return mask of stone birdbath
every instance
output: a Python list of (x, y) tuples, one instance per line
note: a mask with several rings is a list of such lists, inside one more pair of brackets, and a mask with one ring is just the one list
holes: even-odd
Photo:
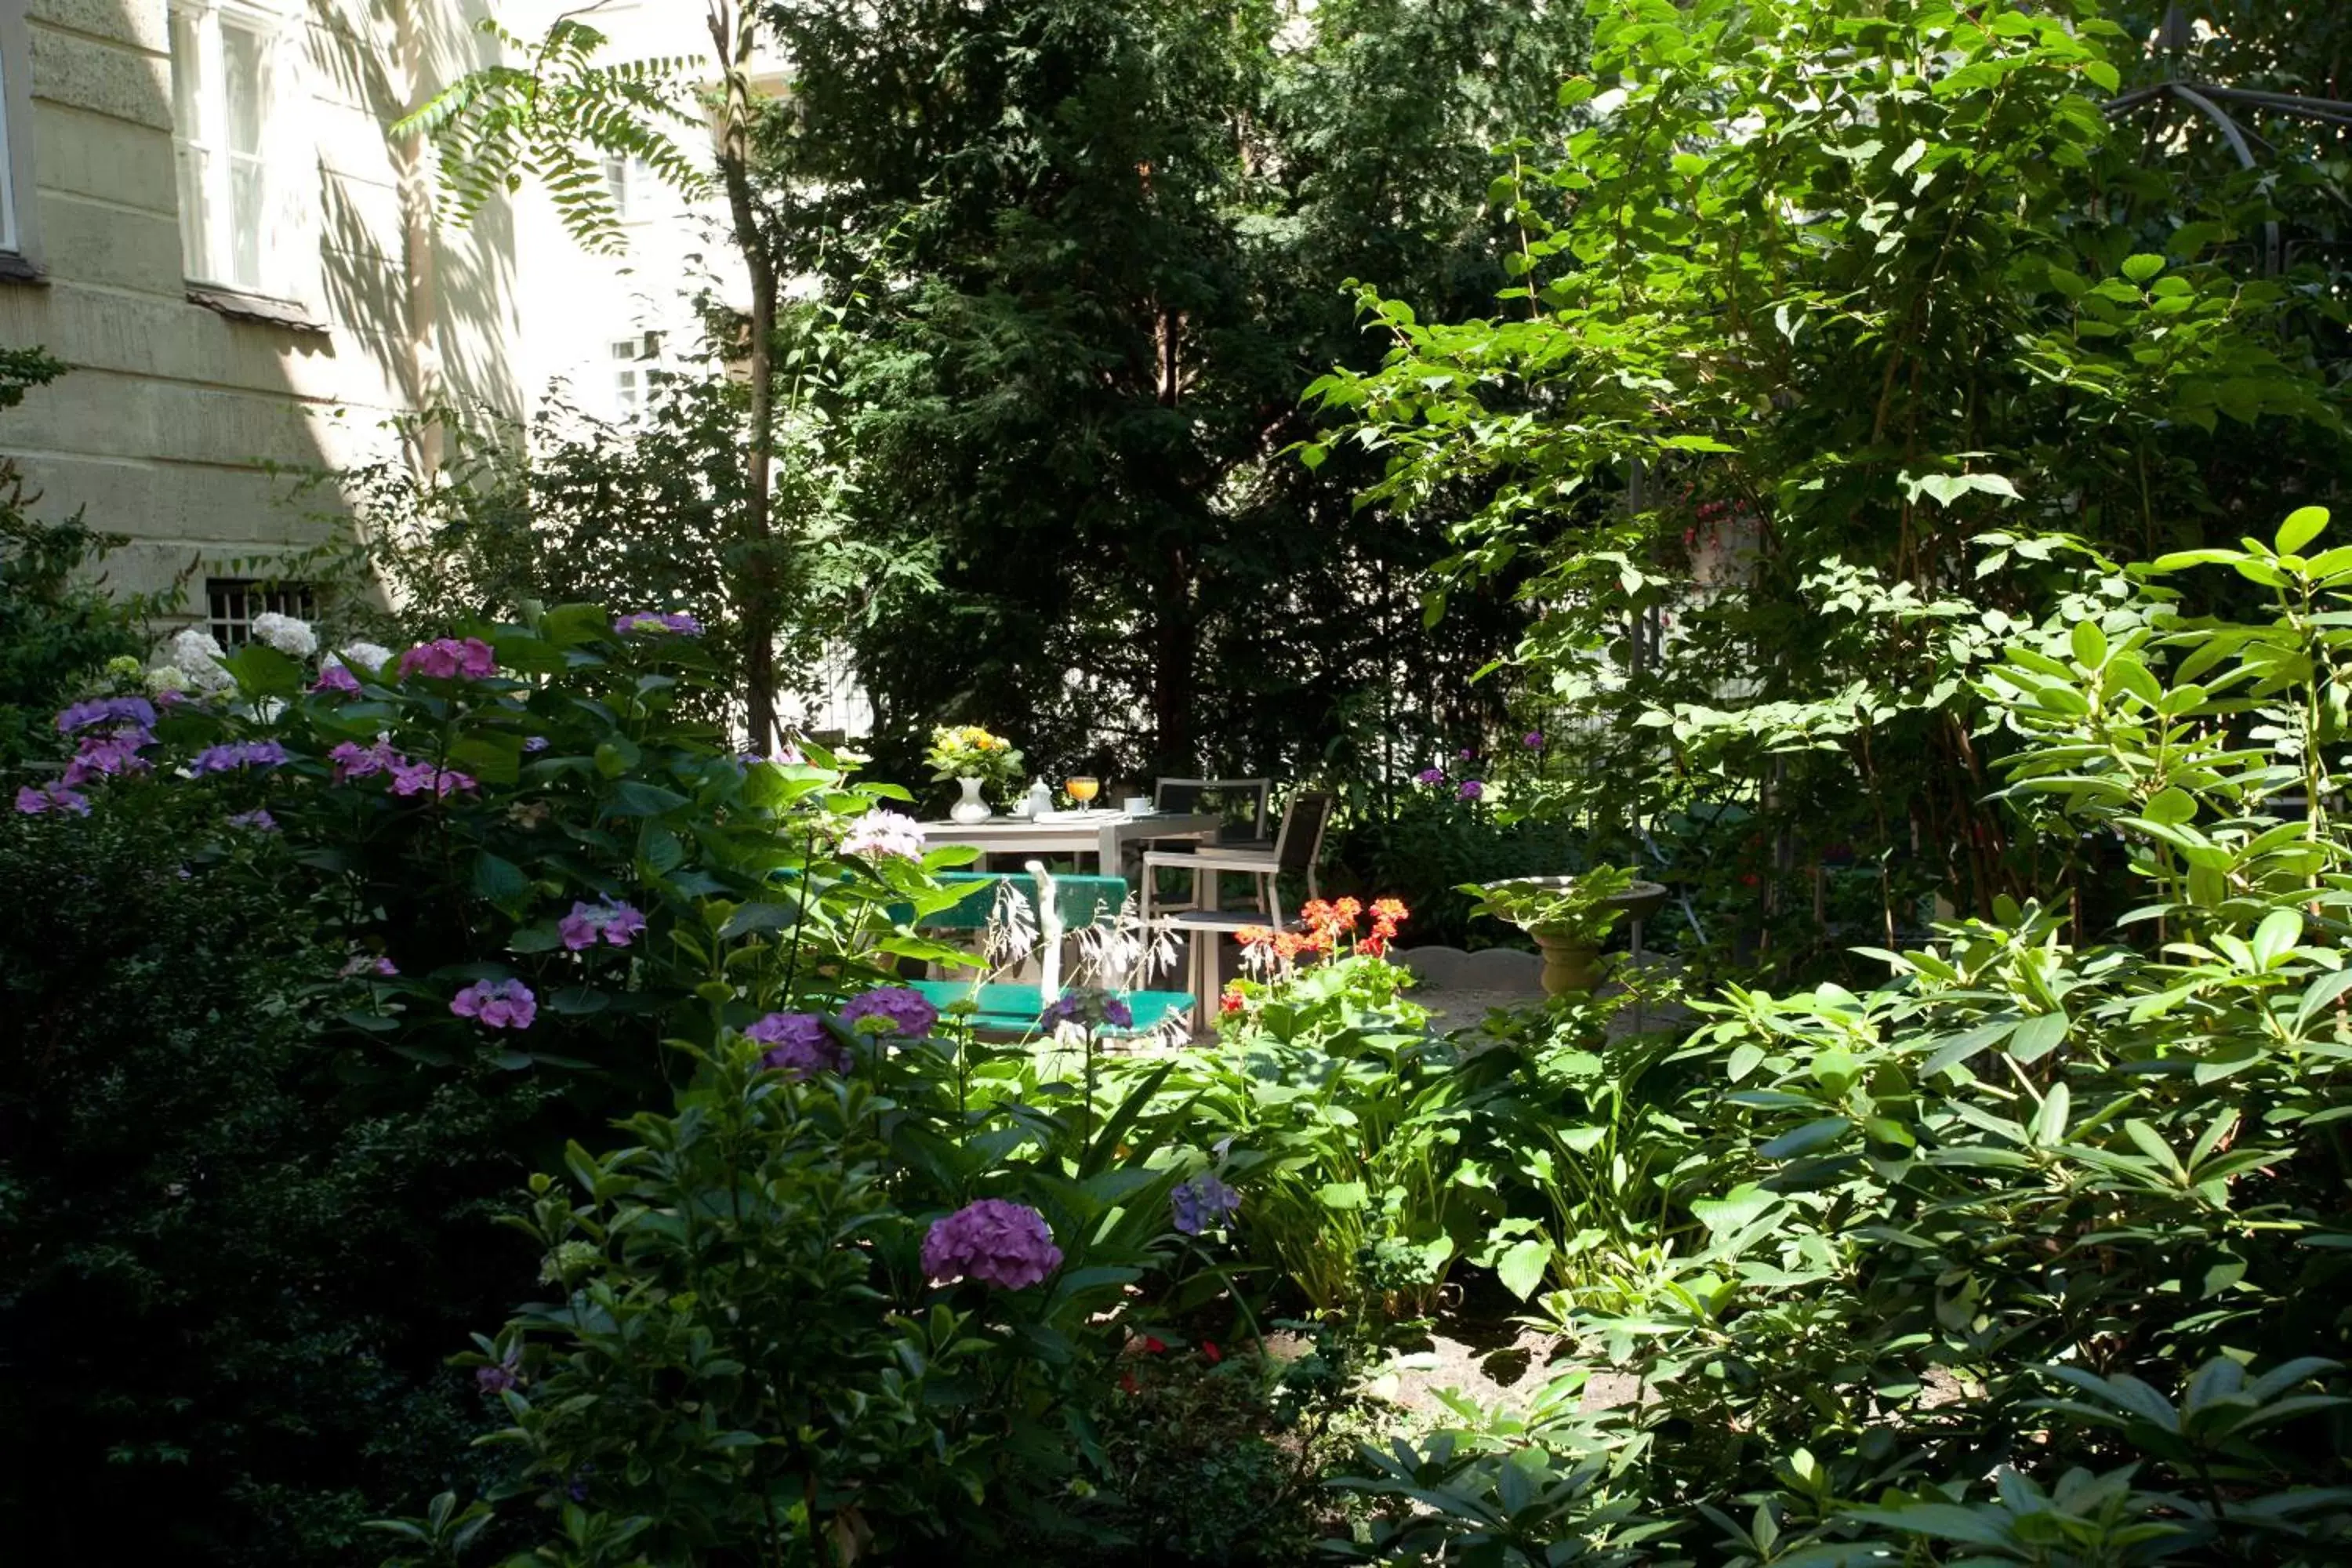
[(1620, 919), (1640, 923), (1656, 913), (1667, 900), (1670, 889), (1661, 884), (1636, 879), (1616, 890), (1580, 899), (1576, 876), (1513, 879), (1492, 885), (1486, 892), (1491, 911), (1520, 926), (1535, 940), (1544, 957), (1541, 983), (1548, 996), (1591, 991), (1601, 980), (1600, 955), (1608, 934)]

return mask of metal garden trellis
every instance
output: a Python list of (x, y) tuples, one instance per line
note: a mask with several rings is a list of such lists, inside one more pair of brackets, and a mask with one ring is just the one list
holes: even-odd
[[(2252, 170), (2257, 163), (2253, 144), (2263, 140), (2242, 126), (2224, 105), (2292, 114), (2333, 124), (2352, 126), (2352, 102), (2298, 94), (2242, 89), (2168, 75), (2166, 79), (2115, 96), (2102, 106), (2111, 119), (2169, 100), (2190, 109), (2212, 123), (2229, 144), (2243, 168)], [(2173, 1), (2157, 32), (2153, 46), (2176, 63), (2190, 43), (2191, 26), (2183, 5)], [(2275, 218), (2264, 220), (2263, 275), (2274, 276), (2284, 268), (2284, 246), (2280, 225)]]

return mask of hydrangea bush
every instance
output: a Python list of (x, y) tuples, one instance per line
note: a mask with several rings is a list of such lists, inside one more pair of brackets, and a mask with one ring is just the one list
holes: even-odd
[[(890, 918), (931, 892), (918, 837), (898, 828), (885, 848), (873, 827), (889, 787), (852, 784), (845, 761), (816, 752), (774, 760), (740, 757), (719, 732), (681, 716), (712, 670), (691, 616), (564, 606), (526, 624), (464, 627), (398, 651), (368, 644), (322, 651), (312, 627), (278, 616), (231, 655), (198, 629), (178, 633), (131, 689), (96, 694), (58, 714), (59, 764), (12, 792), (17, 816), (117, 810), (167, 816), (184, 828), (193, 866), (299, 885), (319, 921), (352, 952), (381, 961), (362, 1004), (341, 1010), (344, 1036), (358, 1057), (452, 1061), (485, 1054), (509, 1070), (590, 1071), (601, 1086), (586, 1098), (616, 1112), (641, 1105), (671, 1076), (662, 1040), (746, 1026), (803, 992), (839, 1002), (881, 976), (893, 957), (933, 951)], [(266, 854), (235, 847), (254, 832), (276, 837)]]

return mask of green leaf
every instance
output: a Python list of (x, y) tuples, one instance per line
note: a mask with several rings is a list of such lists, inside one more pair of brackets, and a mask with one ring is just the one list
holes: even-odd
[(2135, 284), (2145, 285), (2165, 269), (2167, 263), (2165, 257), (2147, 253), (2138, 253), (2126, 258), (2119, 269), (2126, 278)]
[(1553, 1249), (1547, 1241), (1524, 1240), (1507, 1249), (1497, 1260), (1496, 1269), (1498, 1279), (1519, 1300), (1526, 1301), (1542, 1282), (1550, 1263)]
[(470, 881), (473, 892), (493, 903), (504, 905), (520, 898), (529, 889), (529, 881), (522, 871), (511, 862), (487, 850), (477, 852), (472, 867)]
[(1328, 1183), (1318, 1190), (1317, 1198), (1326, 1207), (1339, 1211), (1354, 1211), (1362, 1209), (1369, 1205), (1369, 1193), (1366, 1184), (1360, 1182)]
[(2252, 952), (2261, 969), (2266, 971), (2275, 967), (2293, 949), (2303, 931), (2304, 918), (2300, 911), (2293, 910), (2274, 910), (2262, 921), (2252, 939)]
[(1980, 492), (2011, 501), (2022, 499), (2011, 481), (1999, 474), (1953, 474), (1904, 475), (1901, 481), (1908, 498), (1916, 501), (1923, 495), (1947, 509), (1961, 497), (1971, 492)]
[(787, 930), (796, 922), (797, 915), (793, 906), (765, 902), (751, 902), (739, 907), (729, 915), (719, 933), (722, 939), (731, 939), (754, 932)]
[(1690, 1205), (1692, 1214), (1715, 1236), (1739, 1230), (1771, 1211), (1782, 1200), (1754, 1183), (1741, 1184), (1721, 1198), (1694, 1200)]
[(2007, 1049), (2011, 1058), (2021, 1064), (2030, 1064), (2047, 1055), (2063, 1041), (2072, 1020), (2063, 1009), (2032, 1016), (2021, 1022), (2011, 1037)]
[(606, 815), (614, 816), (659, 816), (688, 804), (688, 797), (678, 793), (637, 780), (623, 780), (614, 785), (605, 808)]
[(1776, 1160), (1793, 1159), (1839, 1141), (1853, 1125), (1848, 1118), (1832, 1117), (1814, 1121), (1773, 1139), (1762, 1145), (1758, 1152), (1763, 1158)]
[(2274, 536), (2273, 548), (2279, 555), (2300, 554), (2305, 547), (2324, 531), (2331, 517), (2328, 508), (2307, 506), (2294, 510), (2281, 524)]

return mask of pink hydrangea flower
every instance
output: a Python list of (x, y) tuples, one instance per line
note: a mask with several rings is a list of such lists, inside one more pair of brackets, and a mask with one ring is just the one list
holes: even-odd
[(576, 900), (570, 913), (558, 922), (564, 948), (576, 952), (593, 946), (600, 937), (611, 946), (625, 948), (631, 945), (633, 937), (646, 930), (646, 916), (630, 905), (606, 900), (594, 906)]
[(920, 861), (924, 851), (925, 837), (920, 825), (912, 817), (877, 807), (856, 819), (850, 826), (840, 846), (844, 855), (895, 856)]
[(983, 1198), (932, 1224), (921, 1247), (921, 1261), (927, 1276), (937, 1285), (967, 1277), (1004, 1289), (1017, 1289), (1039, 1283), (1062, 1264), (1064, 1253), (1054, 1244), (1047, 1222), (1036, 1209), (1003, 1200)]
[(519, 979), (478, 981), (462, 989), (451, 1001), (450, 1009), (455, 1016), (475, 1019), (486, 1028), (529, 1029), (536, 1016), (536, 999), (529, 986)]
[(338, 744), (328, 752), (328, 758), (334, 764), (333, 782), (339, 784), (386, 772), (402, 760), (392, 745), (388, 734), (380, 734), (376, 742), (365, 747), (348, 742)]
[(313, 693), (338, 693), (345, 695), (361, 695), (362, 689), (356, 677), (351, 669), (340, 662), (331, 660), (322, 666), (320, 675), (310, 689)]
[(474, 637), (462, 639), (444, 637), (413, 647), (400, 656), (394, 679), (403, 681), (415, 672), (435, 679), (486, 679), (497, 673), (495, 652), (488, 644)]
[(436, 769), (431, 762), (399, 759), (391, 763), (392, 781), (391, 791), (394, 795), (408, 797), (430, 792), (436, 799), (442, 799), (457, 791), (477, 789), (478, 781), (461, 772)]

